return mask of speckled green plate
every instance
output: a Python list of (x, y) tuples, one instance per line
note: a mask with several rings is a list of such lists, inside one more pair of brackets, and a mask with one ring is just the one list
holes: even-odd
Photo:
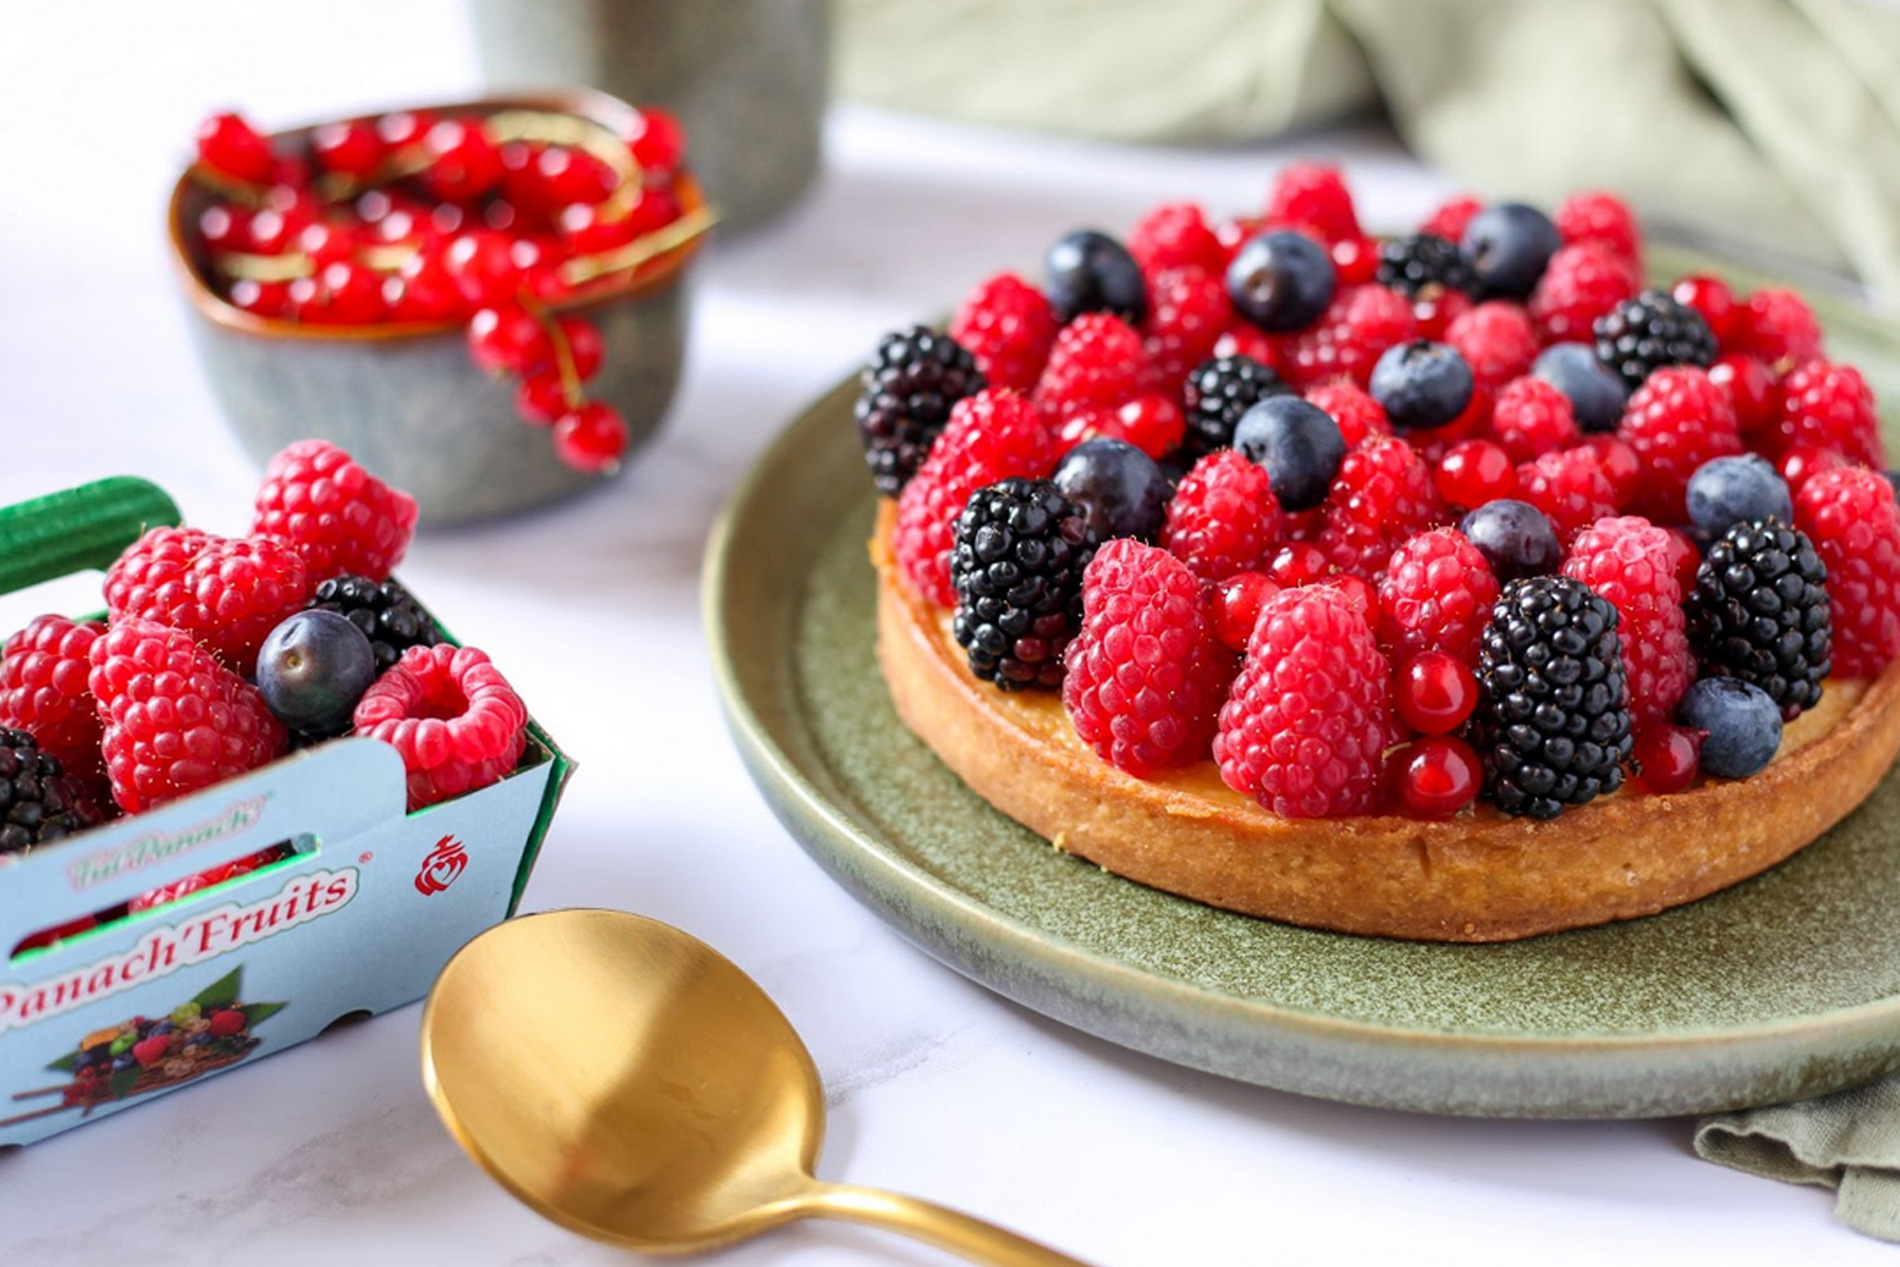
[[(875, 508), (850, 421), (855, 384), (843, 384), (792, 424), (737, 493), (711, 546), (705, 609), (730, 726), (749, 769), (787, 829), (839, 883), (930, 954), (1011, 999), (1104, 1039), (1181, 1064), (1293, 1092), (1408, 1110), (1501, 1116), (1636, 1117), (1691, 1113), (1798, 1098), (1864, 1081), (1900, 1067), (1900, 779), (1893, 775), (1831, 835), (1765, 875), (1685, 908), (1630, 923), (1494, 946), (1417, 944), (1316, 932), (1212, 909), (1125, 881), (1053, 849), (970, 793), (895, 717), (874, 662), (874, 584), (865, 549)], [(1833, 353), (1869, 369), (1888, 399), (1900, 399), (1900, 361), (1888, 335), (1856, 308), (1832, 303), (1826, 316)], [(1701, 265), (1673, 254), (1674, 272)]]

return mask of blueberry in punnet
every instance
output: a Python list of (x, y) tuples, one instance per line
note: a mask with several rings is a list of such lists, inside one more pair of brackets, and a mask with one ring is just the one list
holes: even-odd
[(1225, 278), (1227, 293), (1237, 311), (1253, 325), (1269, 332), (1289, 332), (1311, 325), (1324, 313), (1333, 296), (1336, 284), (1336, 273), (1330, 257), (1322, 246), (1304, 234), (1283, 229), (1257, 235), (1246, 242), (1234, 256)]
[(1299, 396), (1281, 395), (1264, 398), (1247, 411), (1235, 427), (1234, 446), (1243, 456), (1267, 470), (1272, 493), (1284, 510), (1306, 510), (1324, 501), (1348, 448), (1336, 421), (1324, 411)]
[(1786, 482), (1773, 465), (1757, 453), (1713, 458), (1697, 469), (1688, 482), (1686, 497), (1688, 513), (1694, 526), (1717, 538), (1738, 522), (1773, 518), (1788, 526), (1794, 522), (1792, 498)]
[(1528, 297), (1542, 276), (1549, 261), (1561, 244), (1561, 235), (1549, 217), (1536, 208), (1520, 203), (1500, 203), (1484, 208), (1468, 222), (1460, 247), (1471, 266), (1484, 296), (1522, 300)]
[(1570, 401), (1578, 425), (1584, 432), (1609, 432), (1615, 430), (1622, 416), (1629, 394), (1629, 388), (1622, 378), (1599, 360), (1593, 344), (1563, 341), (1545, 348), (1533, 363), (1532, 374), (1558, 388)]
[(1098, 437), (1077, 445), (1062, 459), (1052, 478), (1058, 490), (1085, 512), (1088, 523), (1102, 542), (1116, 537), (1132, 537), (1151, 544), (1164, 523), (1172, 485), (1158, 464), (1141, 449), (1121, 439)]
[(1516, 499), (1496, 499), (1468, 512), (1459, 523), (1459, 530), (1483, 556), (1501, 583), (1519, 578), (1554, 572), (1562, 560), (1562, 548), (1550, 520), (1534, 506)]
[(1045, 257), (1045, 293), (1060, 323), (1066, 324), (1083, 313), (1102, 311), (1115, 315), (1138, 327), (1148, 309), (1147, 285), (1138, 265), (1124, 245), (1107, 234), (1091, 229), (1078, 229), (1062, 236), (1050, 247)]
[(257, 685), (271, 711), (291, 729), (312, 736), (337, 735), (348, 729), (357, 703), (377, 676), (376, 658), (367, 635), (344, 615), (320, 609), (309, 609), (287, 618), (273, 629), (258, 654)]
[(1773, 758), (1780, 744), (1783, 726), (1780, 706), (1761, 688), (1734, 677), (1705, 677), (1693, 683), (1677, 709), (1678, 724), (1707, 732), (1699, 755), (1702, 772), (1731, 780), (1747, 777), (1763, 769)]
[(1469, 405), (1474, 388), (1473, 373), (1461, 353), (1449, 345), (1425, 340), (1415, 340), (1388, 348), (1377, 361), (1370, 380), (1370, 393), (1384, 407), (1393, 427), (1402, 431), (1421, 430), (1439, 427), (1457, 418)]

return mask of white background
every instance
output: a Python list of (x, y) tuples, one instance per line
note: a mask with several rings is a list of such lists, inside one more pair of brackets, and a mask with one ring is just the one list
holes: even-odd
[[(1833, 1222), (1830, 1194), (1752, 1179), (1694, 1159), (1687, 1122), (1545, 1124), (1438, 1119), (1338, 1106), (1231, 1083), (1118, 1050), (1000, 1000), (922, 955), (836, 889), (778, 827), (744, 776), (719, 721), (696, 605), (702, 546), (714, 514), (753, 456), (807, 400), (856, 366), (885, 328), (946, 310), (981, 275), (1034, 264), (1048, 240), (1081, 222), (1124, 228), (1154, 201), (1190, 196), (1222, 212), (1257, 206), (1274, 166), (1296, 153), (1342, 157), (1372, 220), (1415, 218), (1448, 188), (1377, 131), (1317, 135), (1290, 146), (1165, 153), (998, 135), (845, 109), (832, 116), (825, 178), (793, 215), (702, 259), (687, 382), (662, 434), (613, 488), (533, 519), (419, 539), (402, 574), (464, 638), (487, 649), (582, 767), (550, 836), (527, 906), (618, 905), (688, 928), (757, 976), (805, 1036), (826, 1079), (833, 1113), (822, 1176), (914, 1191), (990, 1217), (1101, 1264), (1314, 1263), (1890, 1262), (1894, 1252)], [(265, 126), (472, 93), (475, 64), (459, 8), (451, 3), (0, 3), (0, 503), (124, 470), (159, 479), (201, 527), (241, 532), (256, 475), (225, 433), (188, 349), (162, 231), (164, 198), (204, 113), (238, 105)], [(541, 1221), (488, 1183), (437, 1126), (416, 1074), (415, 1006), (0, 1159), (0, 1263), (602, 1263), (626, 1260)], [(707, 1260), (727, 1264), (933, 1263), (936, 1254), (863, 1229), (808, 1225)], [(0, 601), (9, 629), (58, 598)]]

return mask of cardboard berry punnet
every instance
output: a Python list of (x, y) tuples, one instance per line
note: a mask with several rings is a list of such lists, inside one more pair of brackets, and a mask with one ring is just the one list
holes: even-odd
[[(309, 1039), (343, 1018), (385, 1011), (420, 998), (456, 948), (515, 911), (572, 765), (532, 719), (525, 752), (511, 775), (478, 790), (408, 813), (404, 763), (396, 749), (376, 739), (348, 737), (321, 743), (235, 779), (0, 860), (0, 1148), (30, 1143)], [(105, 569), (145, 528), (179, 523), (177, 508), (161, 490), (142, 480), (118, 477), (0, 510), (0, 594), (87, 569)], [(193, 892), (189, 881), (209, 872), (237, 875)]]

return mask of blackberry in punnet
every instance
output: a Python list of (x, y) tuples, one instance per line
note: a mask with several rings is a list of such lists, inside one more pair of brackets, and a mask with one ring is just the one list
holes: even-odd
[(1053, 481), (1011, 478), (975, 491), (958, 519), (949, 567), (957, 598), (952, 634), (968, 654), (972, 673), (1006, 690), (1061, 687), (1062, 653), (1080, 625), (1083, 573), (1098, 543), (1083, 511), (1061, 494)]
[(1326, 250), (1309, 236), (1285, 229), (1260, 234), (1246, 242), (1235, 255), (1226, 272), (1226, 291), (1236, 310), (1257, 328), (1276, 333), (1300, 330), (1318, 321), (1333, 298), (1337, 282), (1336, 270)]
[(971, 353), (949, 337), (920, 325), (886, 334), (862, 374), (862, 390), (854, 411), (865, 457), (879, 493), (894, 497), (913, 474), (946, 424), (954, 403), (985, 388), (986, 382)]
[(1469, 294), (1477, 289), (1476, 276), (1455, 243), (1431, 233), (1419, 233), (1385, 241), (1380, 246), (1376, 280), (1412, 299), (1452, 289)]
[(1484, 297), (1522, 300), (1530, 295), (1562, 241), (1559, 230), (1543, 212), (1524, 203), (1500, 203), (1478, 212), (1467, 224), (1459, 247), (1470, 264)]
[(1394, 428), (1400, 431), (1423, 430), (1439, 427), (1457, 418), (1470, 403), (1475, 384), (1471, 368), (1462, 355), (1450, 345), (1424, 340), (1416, 340), (1391, 347), (1381, 355), (1371, 375), (1370, 394), (1381, 404)]
[(1734, 779), (1749, 777), (1767, 766), (1779, 748), (1783, 727), (1781, 711), (1766, 692), (1749, 682), (1729, 677), (1707, 677), (1696, 682), (1685, 696), (1676, 716), (1680, 725), (1707, 733), (1699, 750), (1701, 772), (1723, 778)]
[(1208, 359), (1193, 370), (1186, 381), (1183, 398), (1186, 408), (1187, 430), (1185, 447), (1192, 458), (1219, 448), (1233, 446), (1236, 425), (1252, 406), (1269, 397), (1291, 394), (1292, 388), (1272, 369), (1251, 357), (1237, 354)]
[(1598, 358), (1634, 390), (1654, 371), (1668, 365), (1690, 365), (1705, 368), (1713, 364), (1718, 352), (1716, 341), (1703, 316), (1664, 291), (1650, 288), (1621, 303), (1596, 322), (1593, 330)]
[(33, 847), (85, 829), (90, 824), (71, 799), (67, 775), (57, 758), (41, 750), (33, 736), (22, 730), (0, 727), (0, 856), (23, 853)]
[(343, 615), (369, 639), (378, 674), (389, 670), (409, 647), (436, 646), (441, 640), (438, 630), (423, 609), (400, 583), (390, 579), (379, 583), (359, 575), (343, 574), (318, 584), (310, 607)]
[(1270, 397), (1246, 411), (1235, 431), (1232, 445), (1246, 458), (1267, 471), (1274, 495), (1283, 510), (1300, 511), (1320, 505), (1325, 499), (1347, 453), (1347, 446), (1336, 420), (1315, 405), (1294, 395)]
[(1482, 637), (1478, 675), (1482, 697), (1471, 722), (1470, 739), (1485, 761), (1484, 797), (1508, 815), (1547, 820), (1620, 787), (1632, 743), (1627, 687), (1615, 608), (1581, 582), (1561, 575), (1516, 580), (1507, 584)]
[(1705, 676), (1733, 676), (1760, 688), (1774, 701), (1784, 719), (1791, 720), (1820, 699), (1824, 680), (1831, 670), (1832, 628), (1826, 569), (1809, 538), (1782, 520), (1760, 519), (1734, 523), (1711, 545), (1698, 570), (1695, 589), (1687, 596), (1688, 631)]
[(1134, 257), (1119, 241), (1100, 231), (1080, 228), (1065, 235), (1052, 244), (1045, 257), (1044, 289), (1059, 322), (1065, 324), (1087, 312), (1109, 312), (1138, 327), (1148, 312), (1149, 300), (1146, 281)]

